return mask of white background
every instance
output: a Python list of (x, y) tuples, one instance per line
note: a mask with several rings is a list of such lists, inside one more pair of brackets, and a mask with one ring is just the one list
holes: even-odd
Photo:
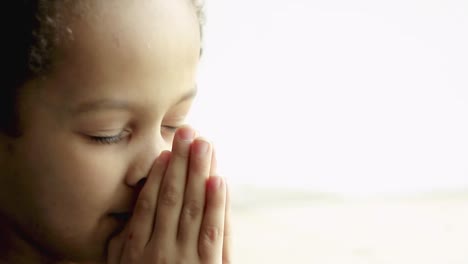
[(250, 185), (264, 187), (289, 187), (351, 195), (366, 195), (378, 193), (400, 194), (436, 190), (468, 189), (468, 0), (405, 0), (383, 1), (359, 0), (352, 1), (338, 0), (317, 1), (307, 0), (235, 0), (211, 0), (206, 3), (207, 21), (205, 32), (205, 49), (199, 74), (199, 94), (189, 120), (204, 135), (213, 141), (218, 152), (220, 170), (232, 185)]

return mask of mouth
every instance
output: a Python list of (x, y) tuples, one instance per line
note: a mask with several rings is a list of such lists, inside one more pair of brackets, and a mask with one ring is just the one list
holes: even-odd
[(128, 222), (132, 215), (132, 214), (128, 212), (124, 212), (122, 213), (111, 213), (110, 216), (115, 219), (119, 222), (124, 222), (124, 223)]

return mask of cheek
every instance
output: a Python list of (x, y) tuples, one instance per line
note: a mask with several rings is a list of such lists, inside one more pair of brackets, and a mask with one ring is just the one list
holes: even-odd
[(69, 139), (57, 137), (48, 139), (43, 137), (40, 141), (30, 141), (22, 151), (22, 163), (19, 168), (18, 173), (23, 182), (28, 182), (17, 189), (28, 196), (23, 202), (21, 217), (27, 232), (42, 241), (50, 247), (68, 254), (91, 250), (96, 250), (100, 248), (95, 246), (91, 249), (86, 249), (91, 245), (103, 244), (115, 227), (104, 218), (115, 205), (115, 200), (122, 200), (117, 191), (121, 190), (126, 164), (123, 158), (118, 158), (116, 153), (110, 152), (95, 151), (85, 144), (71, 144)]
[(44, 137), (40, 140), (32, 140), (24, 150), (24, 163), (20, 164), (23, 175), (30, 179), (30, 191), (38, 196), (41, 206), (50, 210), (63, 211), (73, 210), (73, 214), (83, 215), (93, 212), (101, 212), (111, 206), (109, 200), (117, 195), (116, 191), (123, 181), (126, 171), (126, 163), (123, 157), (112, 151), (99, 151), (99, 147), (105, 149), (106, 147), (91, 146), (73, 139), (57, 136), (53, 138)]
[(79, 210), (81, 205), (90, 209), (99, 209), (108, 205), (100, 203), (107, 200), (109, 195), (116, 195), (110, 192), (116, 189), (115, 186), (122, 183), (126, 169), (126, 163), (124, 153), (117, 151), (112, 151), (104, 146), (98, 146), (87, 143), (77, 135), (72, 133), (65, 125), (47, 111), (40, 108), (28, 120), (30, 125), (16, 146), (16, 168), (23, 177), (23, 184), (33, 194), (39, 195), (38, 200), (44, 202), (43, 206), (55, 205)]

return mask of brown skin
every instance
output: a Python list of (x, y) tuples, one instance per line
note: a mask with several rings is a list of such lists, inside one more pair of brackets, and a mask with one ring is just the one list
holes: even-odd
[[(145, 234), (131, 241), (140, 241), (138, 263), (155, 263), (155, 257), (179, 261), (180, 251), (189, 252), (183, 256), (193, 263), (222, 263), (221, 258), (228, 262), (229, 242), (223, 240), (227, 206), (225, 185), (205, 190), (205, 180), (214, 173), (212, 148), (204, 155), (187, 155), (206, 140), (176, 141), (172, 127), (180, 127), (191, 106), (196, 85), (195, 81), (200, 49), (200, 36), (196, 14), (190, 1), (171, 0), (121, 1), (104, 1), (90, 8), (84, 16), (70, 16), (69, 27), (73, 35), (72, 39), (61, 43), (56, 67), (44, 78), (38, 78), (26, 83), (19, 98), (21, 122), (24, 134), (19, 138), (0, 137), (0, 204), (1, 262), (10, 263), (62, 263), (95, 261), (106, 262), (105, 258), (112, 256), (118, 264), (120, 258), (128, 257), (127, 231)], [(146, 214), (135, 211), (129, 225), (125, 225), (108, 214), (133, 211), (140, 193), (151, 196), (153, 200), (146, 199), (153, 207)], [(159, 164), (154, 162), (161, 152), (172, 148), (174, 142), (172, 157), (163, 171), (156, 173)], [(168, 186), (172, 185), (177, 190), (174, 203), (167, 203), (166, 210), (157, 195), (164, 197)], [(195, 206), (204, 209), (193, 214), (192, 222), (186, 220), (186, 205), (194, 202), (202, 203)], [(206, 226), (215, 227), (220, 235), (207, 240), (204, 236)], [(156, 222), (172, 226), (166, 235), (157, 226)], [(147, 181), (142, 191), (139, 182), (150, 174), (155, 179)], [(104, 143), (96, 142), (97, 137), (108, 137)], [(178, 134), (186, 133), (189, 128), (179, 129)], [(124, 226), (125, 231), (114, 237)], [(173, 245), (163, 249), (160, 245)], [(108, 242), (113, 238), (110, 249)], [(148, 241), (153, 241), (150, 248)]]

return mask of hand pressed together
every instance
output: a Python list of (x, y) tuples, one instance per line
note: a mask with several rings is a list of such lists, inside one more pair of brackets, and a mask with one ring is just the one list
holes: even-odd
[(229, 202), (226, 183), (222, 178), (216, 175), (216, 160), (212, 145), (204, 139), (195, 136), (194, 131), (188, 127), (184, 127), (177, 130), (174, 140), (172, 152), (164, 151), (155, 161), (148, 177), (139, 195), (131, 218), (121, 233), (114, 237), (109, 244), (107, 262), (109, 264), (177, 264), (181, 263), (192, 264), (226, 264), (231, 263), (230, 241)]

